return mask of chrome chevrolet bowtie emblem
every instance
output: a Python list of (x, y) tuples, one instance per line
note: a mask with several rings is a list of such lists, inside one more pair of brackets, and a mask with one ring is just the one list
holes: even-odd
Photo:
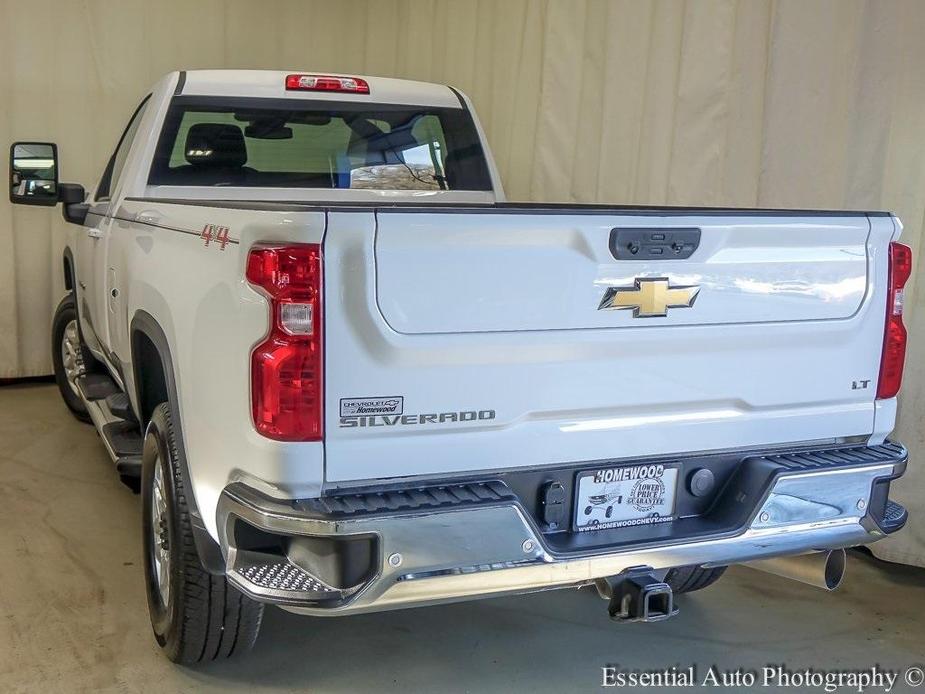
[(633, 317), (666, 317), (669, 308), (682, 308), (691, 307), (700, 289), (700, 286), (681, 286), (671, 287), (668, 278), (642, 278), (636, 279), (633, 287), (612, 287), (607, 289), (599, 306), (599, 310), (633, 309)]

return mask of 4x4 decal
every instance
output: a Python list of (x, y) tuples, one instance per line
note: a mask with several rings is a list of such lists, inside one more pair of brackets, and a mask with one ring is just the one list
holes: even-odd
[(208, 247), (213, 240), (215, 241), (221, 251), (225, 250), (225, 246), (229, 243), (229, 228), (226, 226), (220, 226), (212, 224), (206, 224), (203, 228), (200, 236), (205, 242), (205, 247)]

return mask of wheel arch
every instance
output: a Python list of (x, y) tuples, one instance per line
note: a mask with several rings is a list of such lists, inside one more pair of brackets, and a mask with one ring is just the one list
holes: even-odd
[(69, 247), (65, 247), (63, 254), (64, 285), (67, 291), (73, 291), (76, 285), (75, 278), (73, 253)]
[(191, 491), (188, 504), (197, 552), (204, 567), (212, 574), (225, 575), (225, 566), (220, 548), (205, 527), (196, 500), (186, 453), (176, 380), (169, 342), (165, 333), (155, 317), (145, 311), (139, 309), (132, 319), (130, 327), (130, 338), (135, 400), (143, 429), (147, 427), (155, 407), (162, 402), (167, 402), (173, 423), (178, 430), (177, 442), (178, 464), (185, 488)]

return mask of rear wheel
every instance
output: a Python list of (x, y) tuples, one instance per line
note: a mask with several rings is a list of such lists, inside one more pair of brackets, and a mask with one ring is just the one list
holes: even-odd
[(145, 574), (149, 611), (155, 638), (169, 659), (178, 663), (190, 665), (242, 654), (251, 648), (259, 632), (264, 606), (247, 597), (230, 585), (225, 577), (212, 575), (202, 566), (195, 547), (187, 500), (188, 491), (184, 487), (178, 464), (177, 436), (167, 403), (155, 407), (146, 435), (143, 450), (142, 482), (143, 530)]
[(720, 579), (728, 567), (705, 568), (698, 566), (688, 566), (671, 569), (665, 577), (665, 581), (676, 594), (692, 592), (706, 588)]
[(89, 423), (90, 418), (77, 389), (77, 379), (86, 374), (93, 361), (88, 349), (83, 345), (79, 331), (76, 304), (73, 293), (69, 293), (60, 303), (54, 315), (52, 326), (52, 355), (55, 379), (64, 402), (76, 418)]

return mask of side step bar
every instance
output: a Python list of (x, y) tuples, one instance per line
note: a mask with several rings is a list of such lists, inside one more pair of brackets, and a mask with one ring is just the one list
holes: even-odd
[(90, 374), (77, 379), (77, 387), (90, 417), (100, 436), (107, 451), (115, 465), (123, 483), (137, 493), (140, 485), (143, 437), (126, 397), (111, 378), (103, 374)]

